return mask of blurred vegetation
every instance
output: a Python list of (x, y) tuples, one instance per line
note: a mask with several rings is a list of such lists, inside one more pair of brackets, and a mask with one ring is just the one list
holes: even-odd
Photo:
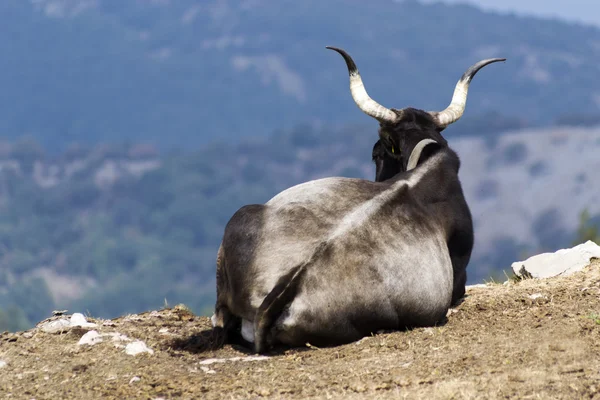
[[(50, 155), (32, 138), (0, 143), (0, 307), (3, 327), (13, 329), (38, 321), (58, 308), (90, 313), (94, 316), (107, 317), (159, 308), (165, 301), (189, 305), (197, 313), (208, 313), (214, 301), (215, 258), (225, 224), (236, 210), (244, 204), (264, 202), (284, 188), (319, 174), (364, 176), (364, 168), (371, 168), (370, 151), (376, 135), (359, 127), (347, 127), (337, 130), (303, 125), (293, 129), (275, 132), (271, 138), (254, 139), (232, 144), (214, 143), (196, 151), (159, 154), (154, 146), (138, 144), (88, 147), (73, 145), (59, 155)], [(330, 169), (332, 153), (341, 163), (338, 169)], [(347, 149), (338, 145), (344, 139), (355, 144)]]
[(579, 219), (579, 224), (575, 241), (574, 240), (573, 245), (577, 245), (585, 242), (589, 240), (594, 242), (600, 245), (600, 216), (592, 217), (589, 211), (586, 209), (581, 212)]
[(31, 327), (31, 323), (27, 318), (23, 309), (15, 305), (10, 305), (4, 309), (0, 309), (0, 332), (8, 331), (12, 332), (25, 330)]

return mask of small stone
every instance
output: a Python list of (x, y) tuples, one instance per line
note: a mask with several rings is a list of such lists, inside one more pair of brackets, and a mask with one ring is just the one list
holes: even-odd
[(449, 308), (447, 312), (446, 317), (448, 317), (453, 314), (458, 313), (458, 309), (453, 308)]
[(259, 388), (254, 390), (258, 395), (263, 397), (267, 397), (271, 395), (271, 391), (269, 389), (265, 388)]
[(3, 368), (7, 366), (7, 362), (3, 360), (0, 360), (0, 368)]
[(213, 370), (207, 367), (203, 366), (202, 365), (201, 370), (204, 372), (208, 374), (216, 374), (216, 371)]
[(92, 327), (96, 327), (97, 325), (98, 324), (88, 322), (83, 314), (79, 313), (75, 313), (71, 316), (70, 320), (70, 324), (74, 327), (77, 326), (85, 328)]
[(167, 334), (168, 332), (168, 328), (161, 328), (159, 331), (159, 333), (163, 334)]
[(137, 382), (141, 381), (141, 378), (137, 376), (135, 376), (131, 378), (129, 382), (130, 385)]
[(34, 335), (34, 333), (30, 331), (23, 332), (21, 336), (28, 339), (32, 338)]
[(474, 285), (469, 285), (465, 286), (465, 289), (468, 290), (480, 288), (485, 288), (489, 287), (485, 284), (472, 284)]
[(203, 360), (198, 363), (201, 365), (208, 365), (216, 363), (234, 362), (238, 361), (247, 362), (267, 360), (271, 357), (265, 356), (249, 356), (247, 357), (242, 357), (220, 358), (212, 358)]
[(103, 341), (102, 337), (97, 331), (93, 330), (92, 330), (83, 335), (80, 339), (78, 343), (78, 345), (90, 345), (90, 346), (94, 345)]
[(133, 321), (139, 321), (143, 318), (140, 317), (136, 314), (129, 314), (131, 315), (127, 315), (124, 319), (124, 321), (128, 322)]
[(153, 354), (154, 352), (152, 349), (148, 348), (146, 344), (143, 342), (138, 340), (128, 344), (125, 349), (126, 354), (134, 356), (141, 353), (146, 353)]
[(66, 319), (61, 319), (50, 321), (45, 323), (41, 326), (41, 330), (44, 332), (49, 333), (58, 333), (66, 331), (71, 327), (70, 321)]
[(111, 337), (113, 342), (127, 342), (131, 341), (131, 339), (125, 335), (121, 334), (117, 332), (110, 332), (105, 334), (102, 336), (106, 336)]
[(533, 304), (535, 304), (539, 305), (544, 304), (550, 302), (550, 299), (545, 295), (540, 293), (536, 293), (528, 296), (532, 301)]

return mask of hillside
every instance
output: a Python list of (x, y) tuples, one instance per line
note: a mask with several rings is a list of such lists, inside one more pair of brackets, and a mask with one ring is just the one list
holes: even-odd
[[(112, 320), (88, 319), (98, 327), (74, 328), (62, 334), (43, 332), (42, 325), (30, 331), (0, 335), (0, 393), (14, 399), (45, 398), (133, 399), (186, 398), (220, 399), (225, 398), (346, 398), (394, 398), (437, 399), (467, 398), (506, 399), (519, 398), (600, 399), (600, 263), (595, 261), (587, 269), (572, 276), (470, 288), (463, 303), (449, 313), (447, 322), (441, 326), (404, 332), (380, 333), (348, 345), (329, 348), (278, 349), (266, 356), (256, 357), (239, 347), (227, 345), (220, 349), (210, 349), (209, 319), (205, 317), (196, 317), (181, 307), (125, 316)], [(77, 344), (91, 328), (104, 335), (104, 341), (91, 344)], [(134, 340), (143, 340), (152, 353), (127, 354)]]
[[(23, 330), (55, 309), (82, 309), (104, 318), (156, 308), (166, 304), (186, 303), (196, 314), (210, 314), (214, 300), (215, 258), (225, 224), (237, 209), (245, 204), (262, 203), (280, 191), (298, 183), (327, 176), (343, 176), (373, 179), (374, 169), (369, 153), (376, 136), (374, 126), (346, 126), (339, 128), (305, 125), (264, 138), (245, 139), (233, 144), (217, 142), (192, 152), (162, 153), (148, 144), (116, 146), (72, 147), (56, 156), (48, 153), (32, 139), (0, 144), (0, 330)], [(469, 284), (500, 278), (512, 262), (538, 252), (567, 247), (578, 238), (581, 212), (588, 210), (591, 228), (598, 224), (600, 183), (592, 172), (600, 167), (597, 155), (600, 128), (551, 128), (505, 132), (484, 138), (446, 136), (463, 161), (460, 176), (475, 222), (476, 243), (468, 270)]]
[[(600, 29), (561, 22), (483, 12), (473, 7), (418, 3), (414, 1), (373, 0), (367, 4), (357, 0), (307, 1), (223, 0), (134, 1), (84, 0), (4, 0), (0, 5), (0, 53), (7, 56), (0, 58), (0, 136), (8, 139), (30, 134), (51, 151), (64, 150), (70, 142), (92, 143), (148, 140), (162, 148), (191, 148), (218, 138), (232, 142), (243, 136), (265, 136), (278, 129), (319, 121), (332, 125), (368, 121), (351, 102), (343, 60), (323, 47), (329, 45), (344, 47), (356, 58), (372, 96), (383, 104), (396, 107), (413, 106), (426, 109), (441, 109), (447, 105), (457, 78), (474, 62), (487, 57), (507, 57), (509, 62), (478, 75), (465, 120), (507, 119), (508, 128), (549, 124), (557, 120), (590, 120), (598, 122), (600, 91), (597, 60), (600, 54)], [(465, 123), (459, 133), (482, 134)]]
[(582, 211), (587, 209), (597, 225), (600, 209), (600, 182), (595, 173), (600, 167), (600, 160), (597, 155), (600, 148), (600, 127), (581, 128), (571, 127), (555, 127), (542, 129), (529, 129), (506, 132), (486, 138), (453, 138), (450, 134), (446, 135), (452, 148), (461, 156), (461, 181), (475, 221), (476, 244), (471, 265), (481, 272), (475, 272), (480, 279), (486, 278), (482, 271), (503, 267), (520, 258), (543, 251), (552, 251), (570, 245), (575, 239)]

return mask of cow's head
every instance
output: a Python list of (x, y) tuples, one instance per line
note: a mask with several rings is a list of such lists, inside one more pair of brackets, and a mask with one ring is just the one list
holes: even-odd
[(416, 167), (420, 158), (424, 159), (439, 146), (446, 147), (448, 142), (440, 134), (446, 127), (459, 119), (464, 113), (469, 85), (472, 79), (483, 66), (506, 59), (500, 58), (482, 60), (468, 69), (457, 83), (451, 103), (446, 109), (440, 112), (425, 111), (412, 108), (396, 109), (389, 109), (379, 104), (368, 96), (359, 72), (353, 60), (344, 50), (330, 46), (326, 47), (342, 55), (346, 63), (350, 77), (350, 89), (354, 101), (363, 112), (379, 121), (380, 125), (379, 134), (380, 139), (376, 143), (373, 149), (373, 160), (376, 165), (376, 181), (383, 181), (392, 177), (400, 172), (410, 170)]

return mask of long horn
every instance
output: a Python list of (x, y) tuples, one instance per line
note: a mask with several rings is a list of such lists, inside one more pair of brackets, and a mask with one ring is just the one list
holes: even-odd
[(507, 60), (504, 58), (494, 58), (480, 61), (469, 68), (462, 76), (456, 85), (451, 103), (446, 109), (440, 112), (430, 112), (439, 127), (444, 128), (460, 119), (463, 114), (465, 109), (467, 96), (470, 83), (472, 79), (480, 69), (489, 64)]
[(393, 111), (377, 103), (377, 102), (370, 98), (365, 88), (356, 65), (350, 56), (342, 49), (330, 46), (326, 46), (327, 49), (333, 50), (341, 54), (345, 61), (348, 69), (350, 80), (350, 88), (353, 99), (359, 108), (366, 114), (374, 118), (383, 123), (393, 123), (397, 121), (398, 117)]

